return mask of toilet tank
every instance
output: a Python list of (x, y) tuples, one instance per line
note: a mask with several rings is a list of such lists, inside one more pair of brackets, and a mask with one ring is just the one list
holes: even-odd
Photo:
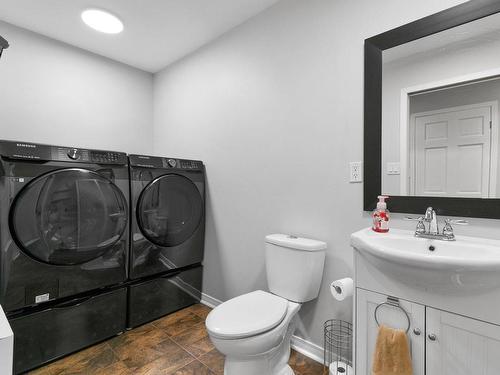
[(266, 236), (266, 247), (265, 251), (266, 261), (266, 269), (269, 291), (288, 300), (301, 303), (314, 299), (318, 296), (323, 273), (326, 246), (325, 242), (282, 234), (274, 234)]

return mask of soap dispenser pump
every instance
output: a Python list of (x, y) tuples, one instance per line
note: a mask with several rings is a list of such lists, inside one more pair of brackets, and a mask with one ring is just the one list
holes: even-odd
[(387, 209), (386, 199), (390, 199), (388, 196), (378, 195), (379, 202), (378, 200), (376, 208), (373, 212), (372, 216), (373, 220), (373, 224), (372, 228), (375, 232), (384, 233), (389, 232), (389, 218), (390, 220), (389, 212)]

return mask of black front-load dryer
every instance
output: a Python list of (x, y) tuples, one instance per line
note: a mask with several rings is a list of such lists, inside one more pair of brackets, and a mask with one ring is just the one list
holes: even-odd
[(137, 279), (180, 269), (184, 267), (202, 263), (204, 248), (205, 216), (205, 177), (204, 166), (201, 161), (185, 160), (137, 155), (129, 155), (131, 194), (131, 233), (130, 278)]
[(129, 190), (127, 156), (123, 153), (61, 147), (22, 142), (0, 141), (0, 267), (0, 303), (6, 312), (35, 307), (41, 303), (66, 298), (124, 282), (127, 278), (128, 229), (128, 202)]

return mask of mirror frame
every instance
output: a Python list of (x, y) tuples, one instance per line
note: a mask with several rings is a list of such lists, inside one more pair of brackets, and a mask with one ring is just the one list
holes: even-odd
[[(372, 37), (365, 40), (364, 45), (364, 185), (364, 211), (371, 211), (376, 207), (377, 197), (382, 192), (382, 51), (394, 47), (480, 19), (500, 12), (500, 0), (472, 0)], [(414, 196), (391, 196), (389, 203), (390, 211), (398, 213), (409, 213), (423, 215), (428, 206), (434, 207), (437, 213), (441, 215), (500, 219), (500, 199)]]

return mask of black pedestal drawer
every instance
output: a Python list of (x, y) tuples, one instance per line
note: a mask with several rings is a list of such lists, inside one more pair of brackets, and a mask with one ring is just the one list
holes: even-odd
[(88, 297), (76, 299), (31, 314), (18, 317), (9, 320), (14, 333), (14, 372), (18, 374), (98, 342), (122, 332), (126, 329), (126, 301), (127, 295), (126, 287)]
[(153, 320), (172, 312), (199, 302), (201, 298), (202, 274), (202, 265), (179, 272), (168, 274), (154, 279), (142, 282), (137, 282), (129, 287), (129, 306), (128, 327), (132, 328)]

